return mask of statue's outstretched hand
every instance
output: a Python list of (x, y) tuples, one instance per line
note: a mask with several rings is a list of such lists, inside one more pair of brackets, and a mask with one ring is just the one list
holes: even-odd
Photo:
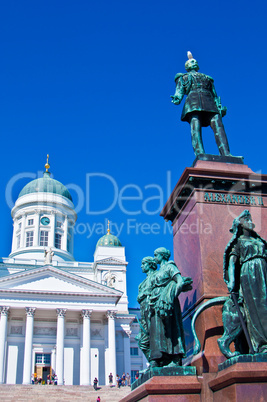
[(183, 277), (182, 292), (186, 292), (190, 290), (192, 290), (192, 285), (193, 281), (191, 277)]

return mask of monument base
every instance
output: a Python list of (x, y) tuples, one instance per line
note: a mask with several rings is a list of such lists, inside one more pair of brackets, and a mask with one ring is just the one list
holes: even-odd
[[(244, 363), (234, 363), (225, 369), (218, 372), (217, 376), (208, 383), (209, 388), (213, 391), (213, 402), (226, 401), (240, 401), (244, 402), (259, 401), (265, 401), (267, 393), (267, 362), (248, 362)], [(249, 359), (250, 354), (246, 357)]]
[(202, 401), (209, 402), (218, 402), (225, 401), (238, 402), (265, 401), (267, 393), (267, 354), (256, 354), (254, 355), (242, 355), (234, 357), (219, 365), (219, 371), (216, 373), (204, 373), (198, 377), (195, 375), (196, 371), (196, 367), (156, 368), (148, 370), (137, 380), (132, 384), (132, 392), (121, 400), (121, 402), (135, 402), (139, 401), (148, 402), (179, 401), (188, 402)]
[(208, 161), (224, 163), (240, 164), (244, 164), (243, 157), (241, 156), (231, 156), (233, 155), (228, 156), (224, 156), (209, 154), (199, 154), (195, 159), (193, 163), (193, 168), (197, 162), (197, 161), (201, 160), (204, 161)]
[(150, 379), (155, 376), (157, 377), (168, 376), (192, 376), (196, 375), (196, 368), (193, 366), (178, 366), (177, 365), (173, 366), (157, 367), (149, 368), (145, 371), (140, 373), (140, 377), (135, 381), (133, 383), (131, 387), (131, 390), (133, 390), (141, 385)]
[(182, 367), (179, 366), (175, 367), (152, 368), (143, 373), (132, 385), (132, 392), (121, 400), (121, 402), (134, 402), (139, 401), (154, 402), (173, 401), (181, 400), (185, 402), (200, 402), (201, 385), (196, 376), (196, 367)]
[(221, 371), (237, 363), (267, 363), (267, 354), (265, 353), (258, 353), (254, 354), (247, 354), (235, 356), (218, 365), (218, 371)]

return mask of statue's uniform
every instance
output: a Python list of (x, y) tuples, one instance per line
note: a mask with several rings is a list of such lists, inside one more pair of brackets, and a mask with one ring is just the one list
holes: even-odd
[(195, 155), (205, 154), (202, 138), (201, 128), (204, 127), (211, 126), (214, 133), (217, 146), (221, 155), (230, 155), (230, 151), (224, 127), (222, 122), (222, 118), (226, 113), (226, 108), (222, 108), (220, 101), (216, 93), (212, 78), (206, 75), (193, 70), (185, 74), (181, 73), (175, 75), (176, 91), (172, 101), (176, 104), (180, 104), (185, 94), (187, 96), (182, 113), (181, 120), (189, 123), (191, 127), (192, 144), (194, 149)]
[(193, 71), (189, 73), (181, 75), (176, 82), (177, 83), (176, 94), (181, 100), (185, 94), (188, 95), (186, 99), (182, 113), (181, 120), (186, 121), (190, 123), (192, 113), (197, 112), (201, 121), (201, 125), (205, 127), (210, 126), (210, 120), (211, 116), (215, 114), (220, 114), (216, 104), (215, 99), (216, 94), (215, 91), (212, 78), (204, 74)]

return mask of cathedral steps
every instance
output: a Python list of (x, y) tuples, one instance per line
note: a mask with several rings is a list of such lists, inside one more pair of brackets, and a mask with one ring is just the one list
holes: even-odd
[(6, 402), (10, 401), (14, 402), (39, 401), (37, 402), (58, 401), (81, 401), (96, 402), (98, 396), (100, 396), (102, 402), (118, 402), (131, 392), (130, 387), (126, 386), (119, 389), (115, 387), (110, 388), (109, 386), (99, 386), (97, 391), (93, 390), (93, 386), (65, 386), (43, 385), (12, 385), (4, 384), (0, 386), (0, 391), (1, 401)]

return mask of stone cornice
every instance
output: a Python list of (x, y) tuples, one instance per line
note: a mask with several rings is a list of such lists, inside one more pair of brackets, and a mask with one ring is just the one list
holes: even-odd
[(119, 259), (114, 258), (111, 257), (107, 258), (95, 261), (95, 265), (119, 265), (123, 266), (128, 265), (128, 262), (119, 260)]
[(0, 294), (9, 294), (7, 293), (16, 294), (26, 294), (33, 295), (31, 294), (42, 295), (53, 295), (74, 296), (88, 297), (115, 298), (120, 298), (122, 293), (118, 291), (119, 294), (96, 293), (82, 292), (66, 292), (60, 291), (62, 292), (54, 291), (41, 291), (14, 289), (0, 289)]
[(116, 316), (116, 319), (121, 320), (125, 320), (127, 321), (127, 325), (128, 324), (134, 323), (133, 322), (135, 319), (137, 317), (131, 314), (127, 315), (128, 314), (123, 315), (125, 314), (119, 314), (119, 312)]

